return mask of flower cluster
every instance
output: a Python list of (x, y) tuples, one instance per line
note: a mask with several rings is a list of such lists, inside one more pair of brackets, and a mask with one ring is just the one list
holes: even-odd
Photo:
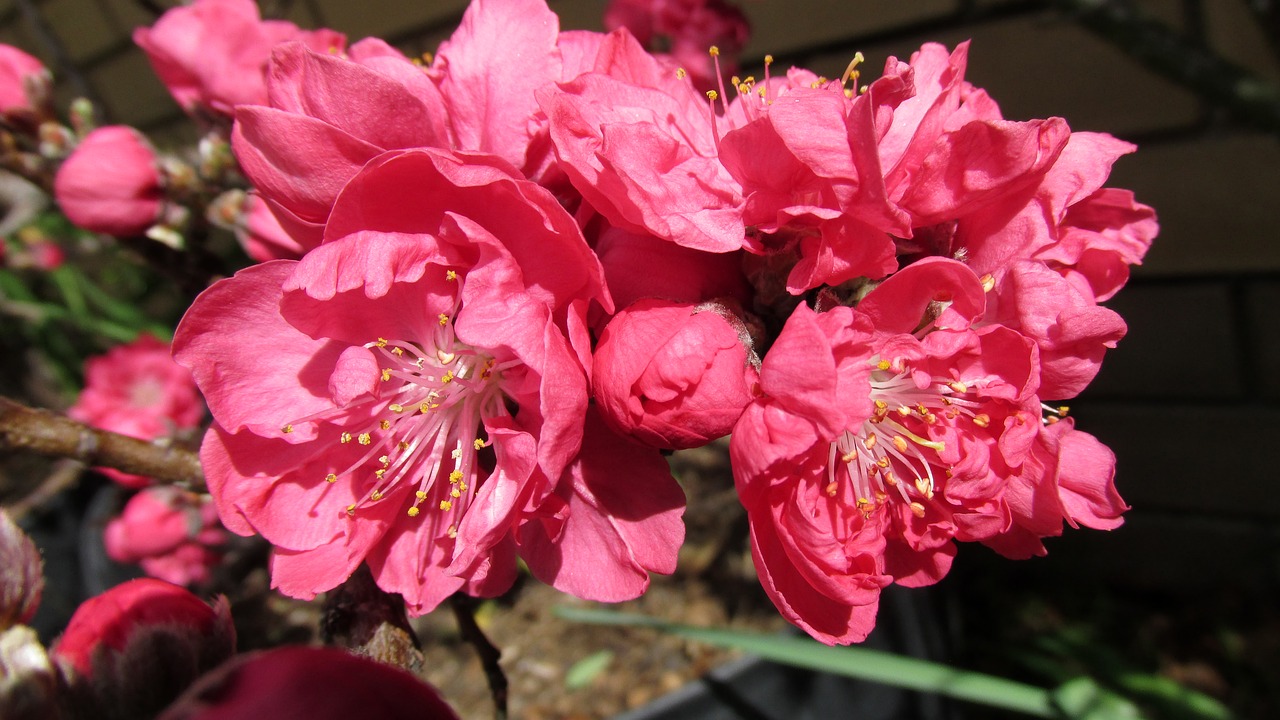
[[(377, 38), (347, 44), (342, 36), (260, 21), (249, 0), (197, 0), (136, 35), (177, 99), (227, 138), (248, 188), (232, 188), (215, 204), (259, 263), (213, 285), (195, 301), (176, 332), (174, 357), (192, 372), (214, 419), (200, 452), (217, 512), (230, 531), (271, 541), (273, 585), (303, 599), (336, 587), (366, 562), (380, 588), (403, 595), (411, 613), (427, 612), (455, 591), (491, 597), (512, 585), (519, 557), (537, 578), (586, 599), (625, 600), (645, 592), (650, 572), (672, 572), (682, 536), (683, 497), (661, 454), (732, 435), (730, 453), (761, 582), (785, 617), (828, 644), (861, 641), (872, 628), (882, 587), (932, 584), (948, 573), (957, 541), (981, 542), (1012, 558), (1043, 554), (1042, 539), (1070, 526), (1116, 527), (1126, 507), (1114, 489), (1114, 456), (1057, 405), (1081, 393), (1127, 328), (1102, 304), (1122, 287), (1156, 234), (1155, 214), (1125, 190), (1104, 187), (1112, 164), (1134, 147), (1104, 134), (1072, 131), (1063, 119), (1007, 120), (986, 92), (965, 80), (968, 46), (926, 45), (863, 86), (859, 55), (836, 81), (796, 67), (779, 74), (768, 57), (759, 77), (724, 77), (715, 46), (693, 66), (688, 43), (721, 37), (728, 60), (745, 42), (746, 21), (719, 2), (614, 3), (609, 33), (565, 31), (543, 0), (475, 0), (434, 57), (410, 59)], [(130, 135), (106, 129), (84, 138), (59, 177), (60, 201), (110, 234), (138, 233), (158, 220), (167, 179)], [(123, 158), (117, 199), (85, 198), (75, 173), (95, 156)], [(655, 34), (676, 37), (672, 54), (649, 52), (645, 43)]]

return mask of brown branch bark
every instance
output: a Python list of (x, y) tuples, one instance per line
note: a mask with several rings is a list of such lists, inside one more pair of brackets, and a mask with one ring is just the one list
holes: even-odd
[(0, 396), (0, 452), (23, 451), (51, 457), (73, 459), (92, 466), (104, 466), (165, 481), (186, 484), (199, 488), (204, 488), (204, 478), (197, 453), (183, 448), (165, 446), (90, 427), (66, 417), (46, 410), (31, 408)]

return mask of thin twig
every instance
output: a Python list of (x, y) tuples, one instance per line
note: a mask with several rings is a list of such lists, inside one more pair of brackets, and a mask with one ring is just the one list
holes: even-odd
[(57, 461), (52, 472), (34, 489), (19, 500), (6, 508), (7, 514), (16, 522), (34, 510), (44, 505), (61, 493), (75, 484), (85, 469), (85, 465), (77, 460), (66, 459)]
[(0, 451), (26, 451), (46, 456), (76, 460), (90, 466), (104, 466), (165, 481), (203, 487), (204, 479), (198, 455), (190, 450), (174, 446), (165, 446), (94, 428), (46, 410), (31, 408), (0, 396)]
[(450, 597), (450, 604), (458, 623), (461, 636), (474, 647), (480, 659), (488, 681), (495, 706), (495, 716), (497, 720), (505, 720), (508, 716), (508, 680), (499, 663), (501, 652), (492, 643), (477, 624), (474, 616), (472, 599), (460, 593), (456, 593)]

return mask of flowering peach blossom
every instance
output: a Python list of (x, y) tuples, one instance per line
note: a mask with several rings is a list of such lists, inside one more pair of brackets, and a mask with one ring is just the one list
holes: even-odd
[(675, 449), (698, 447), (727, 434), (752, 398), (752, 390), (758, 379), (754, 355), (744, 325), (727, 307), (713, 303), (694, 305), (644, 298), (615, 315), (600, 336), (594, 359), (593, 394), (605, 419), (618, 431), (654, 448)]
[(211, 567), (219, 561), (221, 554), (215, 548), (224, 541), (225, 533), (218, 522), (216, 510), (211, 501), (192, 493), (167, 486), (142, 489), (128, 501), (121, 516), (108, 521), (104, 536), (107, 555), (118, 562), (140, 564), (148, 575), (179, 585), (208, 582)]
[(339, 192), (364, 164), (385, 150), (449, 146), (440, 94), (424, 72), (381, 41), (370, 39), (354, 44), (346, 58), (315, 51), (298, 42), (282, 44), (271, 54), (265, 97), (255, 105), (239, 107), (231, 142), (242, 168), (289, 236), (305, 250), (320, 243), (324, 224)]
[(72, 222), (88, 230), (119, 236), (141, 235), (159, 219), (164, 200), (163, 181), (155, 152), (145, 138), (133, 128), (122, 126), (109, 126), (96, 129), (84, 138), (59, 169), (54, 184), (54, 195), (60, 207)]
[[(1104, 448), (1073, 438), (1068, 451), (1051, 448), (1060, 430), (1042, 431), (1037, 345), (1002, 324), (979, 324), (986, 309), (984, 284), (962, 263), (933, 257), (912, 264), (885, 280), (853, 309), (839, 306), (818, 314), (800, 304), (765, 357), (760, 377), (763, 396), (750, 405), (735, 427), (731, 449), (736, 482), (751, 522), (753, 554), (766, 589), (785, 616), (825, 643), (860, 641), (872, 627), (880, 588), (890, 581), (909, 586), (932, 584), (948, 572), (956, 540), (1000, 542), (1009, 536), (1016, 515), (1031, 516), (1021, 495), (1005, 496), (1015, 482), (1029, 483), (1035, 493), (1048, 492), (1059, 528), (1063, 518), (1087, 518), (1098, 527), (1114, 527), (1122, 508), (1105, 467)], [(1064, 452), (1092, 463), (1056, 476), (1044, 457)]]
[[(748, 20), (738, 8), (722, 0), (613, 0), (604, 11), (603, 24), (608, 31), (624, 27), (645, 47), (669, 54), (678, 66), (688, 71), (696, 86), (705, 91), (715, 89), (720, 74), (731, 75), (738, 71), (738, 57), (749, 39), (750, 27)], [(714, 63), (707, 50), (716, 47), (719, 64)]]
[[(132, 343), (114, 348), (104, 355), (88, 359), (85, 370), (86, 384), (77, 401), (67, 412), (70, 417), (98, 428), (145, 440), (163, 438), (196, 427), (204, 417), (204, 407), (190, 373), (171, 359), (168, 344), (148, 335), (142, 335)], [(149, 484), (149, 479), (104, 468), (105, 473), (128, 487), (140, 487)]]
[[(670, 571), (680, 538), (681, 495), (657, 454), (616, 474), (599, 472), (613, 438), (583, 441), (590, 350), (584, 322), (589, 302), (611, 311), (600, 268), (572, 219), (546, 190), (520, 179), (498, 158), (422, 149), (388, 152), (369, 163), (341, 192), (325, 227), (326, 241), (299, 260), (264, 263), (219, 283), (199, 297), (178, 329), (175, 357), (194, 372), (216, 421), (201, 450), (207, 478), (225, 526), (241, 534), (259, 533), (274, 544), (273, 583), (288, 595), (309, 598), (344, 581), (360, 562), (367, 561), (380, 588), (403, 595), (412, 613), (425, 613), (457, 589), (481, 596), (500, 593), (514, 580), (517, 551), (541, 578), (596, 599), (635, 597), (647, 583), (647, 570)], [(606, 509), (627, 505), (626, 522), (612, 520)]]
[(136, 29), (132, 38), (146, 53), (157, 74), (183, 109), (193, 114), (199, 110), (228, 117), (233, 115), (235, 106), (243, 104), (264, 104), (266, 97), (264, 74), (272, 48), (282, 42), (297, 41), (321, 52), (344, 49), (345, 36), (330, 30), (304, 31), (286, 21), (262, 20), (254, 0), (197, 0), (192, 4), (169, 9), (152, 27)]

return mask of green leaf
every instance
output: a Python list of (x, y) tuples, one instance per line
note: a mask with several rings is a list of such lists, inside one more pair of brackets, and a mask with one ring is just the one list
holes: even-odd
[(1092, 679), (1087, 677), (1080, 677), (1069, 681), (1058, 687), (1052, 694), (1054, 704), (1058, 707), (1064, 716), (1076, 720), (1133, 720), (1143, 717), (1135, 705), (1119, 695), (1102, 687)]
[(1048, 690), (984, 674), (966, 671), (941, 664), (859, 647), (830, 647), (806, 638), (767, 635), (680, 625), (645, 616), (560, 606), (555, 609), (556, 614), (568, 620), (586, 623), (648, 627), (706, 643), (743, 650), (774, 662), (876, 682), (896, 687), (932, 693), (1018, 712), (1041, 718), (1061, 718)]
[(592, 654), (571, 666), (565, 676), (565, 687), (571, 690), (581, 689), (588, 686), (607, 669), (614, 659), (614, 653), (606, 649)]

